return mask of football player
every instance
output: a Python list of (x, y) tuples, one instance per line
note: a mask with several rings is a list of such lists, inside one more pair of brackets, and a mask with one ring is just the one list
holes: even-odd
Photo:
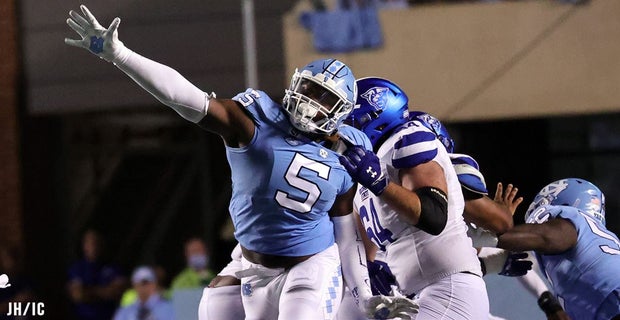
[[(502, 234), (514, 226), (512, 217), (519, 204), (523, 201), (523, 197), (516, 197), (518, 189), (509, 184), (504, 192), (502, 183), (498, 182), (494, 200), (489, 197), (484, 177), (480, 171), (478, 163), (469, 155), (454, 153), (454, 142), (447, 130), (438, 119), (429, 114), (418, 111), (410, 112), (410, 117), (420, 120), (425, 126), (433, 131), (449, 152), (462, 189), (465, 200), (464, 218), (468, 225), (468, 234), (472, 240), (474, 247), (478, 248), (484, 274), (498, 274), (508, 276), (516, 276), (525, 288), (538, 299), (552, 295), (545, 283), (536, 272), (528, 272), (533, 264), (526, 259), (527, 253), (511, 253), (502, 249), (494, 248), (497, 244), (497, 234)], [(567, 319), (564, 311), (559, 309), (551, 315), (557, 320)]]
[(586, 180), (577, 178), (567, 178), (552, 182), (543, 188), (536, 196), (526, 212), (525, 224), (517, 225), (499, 237), (497, 247), (517, 251), (533, 250), (541, 268), (551, 284), (556, 299), (549, 294), (539, 299), (538, 303), (548, 316), (561, 308), (573, 319), (620, 320), (620, 242), (618, 236), (605, 228), (605, 196), (598, 187)]
[(487, 294), (480, 265), (462, 217), (464, 201), (457, 175), (445, 148), (434, 133), (417, 120), (409, 119), (408, 98), (401, 88), (392, 82), (381, 78), (364, 78), (357, 81), (359, 93), (356, 106), (346, 121), (366, 133), (373, 145), (374, 152), (361, 146), (350, 146), (339, 159), (354, 179), (361, 185), (355, 196), (354, 206), (359, 214), (368, 236), (384, 254), (384, 259), (394, 276), (399, 289), (405, 295), (417, 294), (419, 309), (416, 319), (483, 319), (488, 317), (489, 308)]
[[(71, 9), (67, 23), (81, 38), (64, 40), (66, 44), (83, 48), (113, 64), (158, 100), (174, 110), (182, 117), (223, 138), (232, 175), (233, 189), (229, 208), (242, 253), (241, 270), (235, 274), (241, 279), (242, 300), (247, 319), (331, 319), (337, 310), (341, 297), (344, 276), (350, 288), (357, 293), (358, 307), (373, 316), (375, 311), (390, 312), (381, 297), (372, 297), (365, 265), (358, 263), (365, 250), (359, 243), (352, 208), (352, 198), (355, 192), (354, 183), (338, 160), (338, 154), (325, 144), (325, 136), (333, 136), (353, 107), (357, 90), (354, 77), (348, 66), (335, 59), (317, 60), (295, 71), (282, 103), (275, 102), (264, 92), (250, 88), (230, 99), (219, 99), (195, 86), (173, 69), (142, 56), (126, 47), (118, 38), (119, 18), (115, 18), (108, 28), (104, 28), (83, 4), (79, 13)], [(359, 134), (351, 128), (349, 133)]]

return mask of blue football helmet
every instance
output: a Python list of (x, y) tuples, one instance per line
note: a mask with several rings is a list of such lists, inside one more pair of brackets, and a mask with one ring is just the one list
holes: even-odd
[(568, 178), (555, 181), (544, 187), (535, 197), (533, 201), (530, 205), (525, 215), (526, 222), (530, 215), (539, 207), (546, 205), (556, 205), (571, 206), (576, 208), (599, 221), (605, 225), (605, 200), (604, 195), (600, 189), (593, 184), (583, 179), (573, 178)]
[(302, 132), (329, 135), (333, 134), (352, 110), (357, 94), (357, 89), (354, 76), (350, 68), (340, 61), (333, 59), (322, 59), (311, 62), (300, 70), (296, 69), (291, 81), (289, 89), (285, 90), (285, 95), (283, 99), (283, 106), (288, 115), (293, 126)]
[(356, 105), (346, 121), (349, 124), (364, 132), (369, 138), (375, 149), (379, 140), (397, 127), (407, 122), (409, 117), (408, 106), (408, 98), (404, 91), (394, 83), (386, 79), (375, 77), (369, 77), (356, 80), (359, 92)]
[(442, 143), (445, 147), (448, 153), (454, 153), (454, 141), (450, 136), (445, 126), (436, 118), (429, 114), (419, 111), (411, 111), (409, 118), (411, 120), (417, 120), (421, 122), (424, 126), (431, 130)]

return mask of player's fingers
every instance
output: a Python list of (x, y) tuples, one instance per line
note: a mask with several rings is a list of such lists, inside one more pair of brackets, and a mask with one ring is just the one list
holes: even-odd
[(355, 147), (352, 148), (347, 150), (343, 155), (343, 156), (347, 158), (350, 163), (353, 164), (358, 165), (361, 160), (361, 158), (363, 155), (363, 151), (361, 156), (360, 155), (359, 148)]
[(90, 24), (95, 28), (101, 28), (101, 26), (97, 20), (94, 16), (85, 5), (80, 5), (80, 8), (83, 13)]
[(83, 47), (82, 42), (82, 40), (78, 40), (66, 38), (64, 40), (65, 44), (77, 47)]
[(513, 185), (512, 184), (508, 184), (505, 189), (503, 193), (503, 200), (506, 202), (508, 202), (509, 197), (513, 189)]
[(502, 193), (503, 195), (503, 186), (501, 182), (498, 182), (497, 184), (496, 191), (494, 199), (496, 201), (501, 201)]
[(108, 33), (113, 34), (116, 32), (117, 32), (118, 27), (121, 21), (120, 18), (116, 17), (111, 23), (108, 29)]
[(70, 10), (69, 13), (70, 17), (78, 24), (83, 28), (90, 26), (90, 25), (87, 20), (74, 10)]
[(354, 152), (360, 159), (365, 156), (366, 152), (365, 151), (362, 147), (358, 146), (354, 146), (352, 150), (353, 150), (353, 154)]
[(511, 202), (517, 194), (517, 191), (519, 191), (519, 188), (515, 188), (512, 184), (510, 184), (506, 187), (506, 191), (504, 194), (504, 198), (506, 201), (507, 202)]
[(514, 188), (510, 195), (509, 200), (509, 202), (513, 203), (514, 202), (516, 197), (517, 197), (517, 194), (519, 190), (518, 188)]
[(66, 21), (66, 22), (69, 26), (70, 27), (83, 38), (85, 38), (87, 35), (86, 31), (78, 24), (72, 19), (70, 18), (69, 17)]
[[(523, 199), (524, 201), (523, 197), (520, 197), (518, 198), (512, 202), (513, 209), (514, 207), (515, 209), (523, 202)], [(513, 212), (514, 214), (514, 209)]]

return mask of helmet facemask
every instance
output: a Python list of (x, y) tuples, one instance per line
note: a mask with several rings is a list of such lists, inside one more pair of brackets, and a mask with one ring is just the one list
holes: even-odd
[(291, 84), (289, 89), (285, 91), (285, 95), (283, 101), (283, 105), (289, 116), (292, 125), (299, 130), (307, 133), (329, 135), (333, 134), (352, 110), (353, 103), (347, 100), (347, 95), (340, 87), (339, 83), (332, 79), (326, 78), (324, 74), (320, 73), (313, 75), (310, 70), (303, 70), (300, 72), (296, 70), (291, 80)]

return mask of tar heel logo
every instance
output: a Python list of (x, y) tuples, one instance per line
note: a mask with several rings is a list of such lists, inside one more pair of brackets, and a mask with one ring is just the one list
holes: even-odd
[[(8, 310), (5, 316), (12, 317), (41, 316), (45, 315), (45, 307), (43, 302), (16, 302), (8, 301)], [(11, 285), (9, 282), (9, 277), (5, 274), (0, 274), (0, 289), (5, 289), (11, 287)]]

